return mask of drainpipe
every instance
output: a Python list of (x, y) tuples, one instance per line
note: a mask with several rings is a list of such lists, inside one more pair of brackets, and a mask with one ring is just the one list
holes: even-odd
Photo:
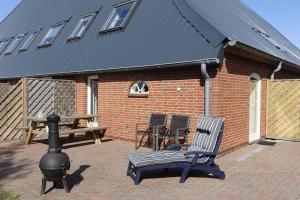
[(271, 75), (270, 78), (272, 80), (274, 80), (275, 76), (275, 73), (279, 72), (282, 68), (283, 61), (281, 61), (278, 65), (277, 67)]
[(201, 63), (201, 71), (203, 76), (205, 80), (205, 89), (204, 93), (205, 97), (204, 106), (204, 112), (205, 116), (209, 116), (210, 106), (210, 88), (211, 82), (210, 84), (210, 79), (209, 75), (207, 71), (207, 64), (203, 63)]

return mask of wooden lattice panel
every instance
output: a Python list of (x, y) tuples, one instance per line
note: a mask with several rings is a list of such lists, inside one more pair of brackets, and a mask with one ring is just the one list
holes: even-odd
[(56, 81), (54, 87), (54, 111), (57, 113), (62, 114), (66, 114), (64, 113), (66, 109), (71, 113), (74, 113), (76, 110), (75, 106), (76, 102), (76, 83), (73, 81)]
[(283, 139), (287, 140), (300, 141), (300, 80), (277, 80), (275, 81), (268, 81), (267, 107), (267, 137), (275, 139)]
[(29, 79), (28, 82), (28, 116), (35, 116), (40, 112), (44, 114), (46, 116), (50, 114), (54, 111), (54, 82), (53, 80), (33, 79)]
[(0, 83), (0, 99), (1, 99), (8, 93), (12, 86), (10, 85), (12, 84), (6, 83)]
[(16, 130), (16, 128), (23, 125), (23, 92), (22, 81), (19, 81), (0, 101), (0, 141), (7, 140), (19, 139), (22, 135), (22, 131)]

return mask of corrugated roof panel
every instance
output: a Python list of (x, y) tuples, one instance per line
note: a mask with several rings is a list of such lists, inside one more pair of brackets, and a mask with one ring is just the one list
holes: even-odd
[[(172, 0), (142, 0), (125, 30), (102, 34), (98, 33), (112, 10), (114, 4), (121, 1), (113, 0), (72, 0), (71, 4), (69, 0), (25, 0), (0, 26), (0, 39), (9, 36), (50, 26), (62, 20), (71, 17), (70, 21), (66, 25), (51, 47), (39, 49), (35, 48), (47, 32), (47, 28), (43, 30), (27, 52), (17, 53), (6, 57), (0, 58), (0, 77), (14, 77), (87, 71), (92, 71), (152, 65), (176, 62), (180, 62), (210, 58), (217, 58), (222, 49), (221, 45), (215, 47), (207, 42), (179, 13)], [(89, 28), (87, 32), (81, 40), (73, 42), (65, 42), (77, 24), (81, 16), (98, 9), (102, 8)], [(201, 28), (212, 30), (211, 26)], [(200, 21), (205, 21), (200, 17)], [(224, 35), (221, 40), (225, 39)]]
[[(240, 0), (228, 0), (224, 1), (216, 0), (185, 0), (198, 14), (204, 18), (221, 32), (227, 37), (245, 44), (254, 48), (260, 50), (269, 54), (300, 66), (300, 50), (287, 39), (278, 31), (261, 17), (248, 7)], [(272, 39), (278, 43), (280, 47), (287, 49), (292, 52), (286, 53), (276, 48), (275, 45), (251, 28), (255, 28), (268, 34)]]

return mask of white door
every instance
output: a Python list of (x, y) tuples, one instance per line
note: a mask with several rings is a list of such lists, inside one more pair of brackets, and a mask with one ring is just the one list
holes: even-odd
[(98, 76), (90, 76), (92, 77), (88, 77), (88, 100), (87, 113), (90, 114), (97, 114), (98, 112)]
[(261, 81), (259, 75), (255, 74), (252, 74), (250, 80), (250, 88), (249, 107), (249, 142), (252, 142), (256, 140), (260, 139), (260, 114), (261, 94)]

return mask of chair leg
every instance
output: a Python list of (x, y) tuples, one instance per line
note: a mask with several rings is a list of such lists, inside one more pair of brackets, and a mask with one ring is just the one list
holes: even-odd
[(183, 171), (180, 179), (180, 183), (184, 183), (186, 179), (190, 169), (190, 167), (185, 167)]
[(127, 172), (126, 174), (128, 177), (131, 169), (131, 163), (129, 161)]
[(137, 134), (135, 134), (135, 150), (137, 150)]
[(223, 180), (225, 179), (225, 173), (223, 171), (219, 170), (216, 176), (220, 179)]
[(139, 169), (137, 169), (136, 174), (135, 181), (134, 179), (134, 184), (137, 185), (140, 183), (141, 174), (141, 170)]

